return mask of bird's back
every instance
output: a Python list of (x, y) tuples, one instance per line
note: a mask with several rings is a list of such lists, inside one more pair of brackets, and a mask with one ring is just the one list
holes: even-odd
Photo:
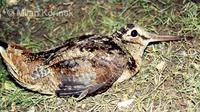
[(54, 92), (52, 89), (53, 87), (58, 96), (69, 95), (80, 95), (84, 96), (105, 88), (112, 85), (120, 76), (126, 67), (130, 60), (130, 55), (120, 46), (116, 43), (110, 38), (105, 36), (95, 35), (89, 35), (87, 36), (83, 36), (75, 39), (71, 39), (67, 41), (62, 45), (52, 49), (45, 51), (31, 54), (30, 59), (31, 61), (38, 60), (42, 60), (42, 62), (39, 66), (44, 69), (39, 69), (35, 68), (31, 74), (32, 79), (42, 81), (43, 79), (48, 82), (41, 90), (37, 90), (44, 94), (46, 90), (48, 94), (49, 93)]

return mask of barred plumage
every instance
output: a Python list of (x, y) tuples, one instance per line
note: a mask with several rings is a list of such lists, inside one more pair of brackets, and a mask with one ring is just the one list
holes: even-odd
[(20, 85), (29, 89), (45, 94), (57, 94), (58, 96), (71, 95), (78, 95), (80, 100), (89, 94), (96, 93), (104, 91), (114, 83), (118, 83), (128, 79), (137, 73), (139, 70), (141, 62), (141, 57), (145, 49), (149, 42), (159, 41), (180, 40), (182, 36), (165, 36), (149, 33), (144, 30), (140, 27), (133, 24), (129, 24), (118, 31), (109, 36), (95, 35), (86, 35), (75, 38), (70, 39), (58, 46), (49, 50), (34, 53), (18, 45), (0, 42), (0, 52), (11, 74)]

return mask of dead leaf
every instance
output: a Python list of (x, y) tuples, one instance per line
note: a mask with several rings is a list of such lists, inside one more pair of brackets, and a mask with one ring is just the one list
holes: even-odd
[(166, 62), (163, 61), (159, 63), (156, 67), (158, 70), (163, 70), (165, 67)]
[(16, 5), (18, 2), (18, 0), (6, 0), (6, 3), (9, 5)]
[(123, 101), (118, 103), (117, 105), (119, 109), (127, 108), (133, 103), (134, 99), (127, 99), (129, 100), (125, 100)]

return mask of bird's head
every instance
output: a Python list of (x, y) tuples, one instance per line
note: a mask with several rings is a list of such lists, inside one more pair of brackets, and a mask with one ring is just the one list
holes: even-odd
[(134, 55), (138, 54), (141, 57), (145, 49), (149, 43), (156, 42), (165, 41), (180, 40), (185, 38), (185, 37), (190, 39), (192, 37), (188, 36), (180, 36), (164, 35), (160, 35), (153, 33), (148, 32), (146, 31), (141, 27), (137, 25), (133, 24), (128, 24), (124, 27), (123, 27), (119, 30), (114, 33), (113, 36), (118, 38), (126, 47), (127, 51), (128, 49), (130, 53)]

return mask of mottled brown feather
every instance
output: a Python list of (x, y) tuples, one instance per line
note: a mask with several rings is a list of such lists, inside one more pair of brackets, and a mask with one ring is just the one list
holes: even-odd
[[(65, 42), (61, 45), (55, 48), (48, 50), (36, 53), (32, 53), (25, 49), (24, 49), (17, 45), (13, 45), (7, 49), (8, 53), (14, 64), (18, 70), (18, 74), (21, 74), (16, 80), (23, 86), (34, 91), (46, 94), (56, 94), (60, 96), (67, 95), (79, 95), (85, 92), (85, 95), (100, 91), (112, 85), (121, 75), (124, 69), (129, 69), (134, 71), (134, 67), (137, 67), (129, 52), (119, 45), (110, 37), (98, 35), (89, 35), (87, 36), (82, 36), (78, 38), (71, 39)], [(22, 51), (24, 52), (20, 55), (14, 54), (11, 48), (19, 49), (20, 53)]]

